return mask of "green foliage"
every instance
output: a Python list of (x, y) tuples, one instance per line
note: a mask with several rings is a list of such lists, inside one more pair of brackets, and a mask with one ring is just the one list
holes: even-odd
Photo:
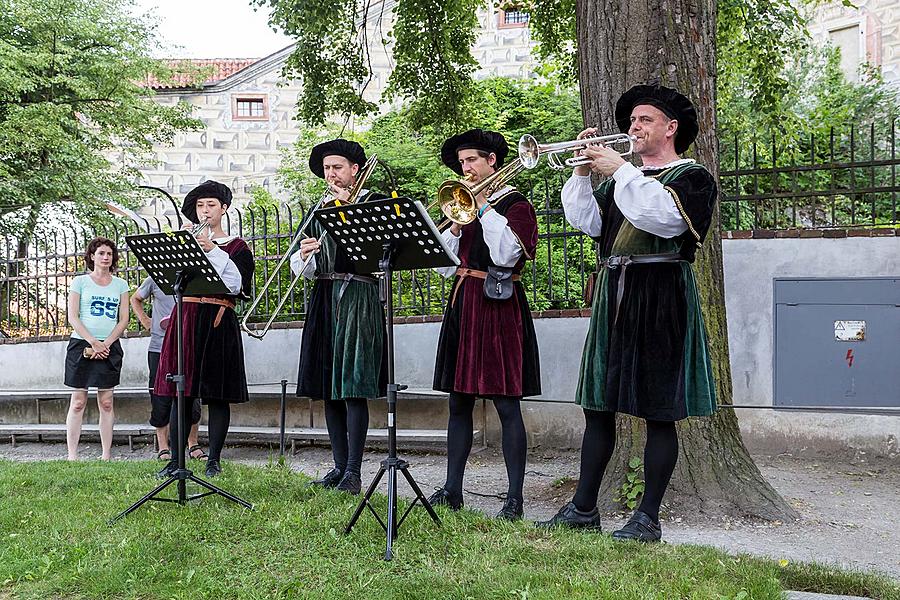
[(362, 116), (373, 113), (377, 108), (375, 104), (364, 99), (360, 92), (370, 78), (370, 65), (366, 62), (364, 54), (368, 49), (362, 45), (357, 20), (365, 15), (358, 0), (338, 0), (326, 2), (311, 2), (299, 0), (250, 0), (253, 5), (271, 7), (270, 24), (296, 39), (296, 47), (284, 66), (283, 75), (287, 78), (298, 78), (304, 86), (298, 100), (298, 117), (309, 125), (321, 125), (329, 115)]
[[(148, 159), (153, 143), (171, 139), (175, 132), (196, 126), (186, 105), (167, 107), (154, 103), (138, 82), (151, 75), (164, 80), (170, 72), (158, 61), (149, 58), (155, 43), (153, 24), (130, 15), (127, 0), (0, 0), (0, 154), (3, 158), (0, 177), (0, 230), (15, 231), (27, 241), (37, 226), (42, 206), (68, 201), (59, 207), (57, 216), (70, 215), (88, 222), (102, 200), (113, 199), (128, 203), (123, 194), (136, 172), (133, 166)], [(114, 151), (116, 162), (109, 160)]]
[(640, 457), (635, 456), (630, 459), (628, 463), (628, 469), (620, 487), (616, 491), (614, 501), (622, 505), (622, 507), (632, 511), (637, 507), (642, 496), (645, 490), (645, 483), (643, 469), (643, 463)]
[(523, 1), (507, 0), (500, 3), (499, 8), (506, 10), (514, 8), (528, 12), (530, 16), (529, 24), (533, 39), (537, 41), (536, 56), (542, 61), (564, 81), (572, 85), (576, 84), (578, 71), (576, 35), (576, 0), (527, 0)]
[[(838, 49), (809, 47), (785, 72), (786, 89), (780, 103), (781, 119), (769, 125), (756, 121), (748, 97), (739, 98), (733, 105), (720, 105), (720, 123), (727, 132), (721, 139), (720, 167), (725, 175), (722, 179), (723, 193), (735, 200), (724, 203), (721, 210), (723, 228), (738, 229), (871, 225), (896, 222), (895, 205), (890, 192), (858, 193), (861, 187), (890, 187), (893, 180), (891, 160), (900, 141), (894, 124), (900, 116), (897, 94), (886, 85), (879, 71), (869, 67), (862, 69), (860, 83), (848, 82), (841, 70)], [(763, 175), (757, 171), (738, 177), (729, 174), (737, 169), (752, 170), (758, 168), (773, 170)], [(842, 166), (859, 161), (871, 161), (870, 167)], [(768, 196), (774, 199), (755, 200), (760, 196)], [(806, 196), (792, 197), (798, 190)], [(879, 165), (873, 161), (888, 161)]]
[[(152, 475), (159, 466), (149, 461), (0, 463), (0, 596), (26, 599), (74, 597), (85, 599), (239, 598), (318, 599), (357, 597), (375, 600), (394, 598), (521, 598), (524, 589), (535, 599), (581, 599), (646, 598), (649, 590), (658, 598), (738, 598), (743, 590), (752, 598), (780, 598), (786, 580), (796, 589), (897, 600), (900, 596), (896, 582), (884, 577), (813, 565), (789, 564), (784, 567), (769, 559), (730, 555), (707, 546), (665, 544), (637, 547), (612, 541), (609, 536), (565, 530), (541, 531), (528, 523), (506, 524), (465, 509), (457, 513), (438, 508), (443, 524), (438, 528), (418, 506), (403, 523), (393, 562), (382, 561), (385, 537), (382, 527), (366, 512), (349, 536), (342, 533), (358, 501), (342, 493), (308, 487), (309, 478), (290, 469), (250, 467), (227, 463), (218, 484), (255, 505), (248, 511), (213, 495), (186, 506), (150, 502), (110, 528), (107, 520), (157, 484)], [(373, 506), (384, 515), (387, 498), (376, 493)], [(188, 493), (201, 490), (189, 482)], [(409, 502), (401, 499), (401, 513)]]
[(395, 25), (390, 35), (394, 41), (393, 53), (395, 65), (388, 82), (387, 97), (406, 100), (427, 99), (427, 102), (414, 103), (412, 110), (417, 123), (449, 123), (455, 125), (463, 121), (465, 117), (461, 111), (472, 89), (472, 75), (477, 65), (470, 50), (476, 39), (477, 16), (476, 11), (485, 1), (459, 0), (403, 0), (398, 6)]

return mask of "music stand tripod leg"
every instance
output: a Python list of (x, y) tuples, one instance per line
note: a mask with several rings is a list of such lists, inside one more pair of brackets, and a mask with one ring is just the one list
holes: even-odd
[(344, 533), (350, 532), (367, 505), (371, 508), (369, 501), (384, 473), (388, 475), (388, 514), (384, 527), (386, 531), (386, 550), (384, 560), (389, 561), (393, 558), (393, 543), (398, 534), (399, 524), (398, 518), (397, 471), (401, 470), (422, 504), (436, 523), (440, 525), (439, 518), (407, 469), (407, 463), (397, 458), (396, 437), (396, 412), (397, 392), (407, 388), (394, 382), (394, 372), (392, 263), (394, 254), (393, 244), (385, 244), (383, 258), (379, 261), (380, 275), (379, 290), (380, 298), (385, 307), (385, 321), (387, 354), (388, 456), (382, 463), (379, 471), (357, 508)]
[[(183, 293), (186, 283), (182, 271), (178, 271), (174, 283), (176, 306), (176, 334), (177, 374), (167, 374), (167, 379), (176, 384), (176, 405), (178, 434), (175, 439), (178, 455), (178, 468), (162, 483), (131, 506), (109, 521), (110, 526), (150, 500), (174, 501), (181, 505), (199, 497), (187, 497), (186, 482), (190, 480), (219, 495), (248, 509), (252, 509), (252, 505), (242, 499), (198, 478), (186, 467), (185, 460), (187, 440), (183, 407), (185, 388), (183, 345)], [(156, 496), (172, 483), (177, 481), (178, 485), (177, 500), (156, 498)]]

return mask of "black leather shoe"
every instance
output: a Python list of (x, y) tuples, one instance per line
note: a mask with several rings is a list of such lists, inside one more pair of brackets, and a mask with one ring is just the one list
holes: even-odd
[(346, 492), (352, 495), (358, 495), (361, 490), (361, 478), (360, 474), (348, 471), (344, 475), (336, 487), (337, 490)]
[(170, 459), (163, 468), (158, 471), (156, 476), (160, 479), (164, 479), (172, 475), (178, 468), (178, 464), (176, 459)]
[(659, 542), (661, 539), (661, 525), (657, 522), (653, 522), (647, 514), (641, 511), (635, 511), (628, 523), (619, 530), (613, 532), (612, 537), (617, 540), (635, 540), (643, 542)]
[(536, 526), (544, 528), (565, 527), (575, 529), (584, 529), (601, 532), (601, 520), (599, 512), (595, 506), (591, 512), (585, 512), (578, 510), (573, 502), (570, 502), (563, 507), (550, 519), (546, 521), (539, 521), (535, 523)]
[(205, 474), (207, 478), (211, 478), (216, 476), (222, 473), (222, 469), (219, 460), (209, 459), (206, 464)]
[(341, 481), (344, 475), (343, 471), (336, 468), (333, 468), (321, 479), (313, 481), (311, 485), (326, 488), (336, 488)]
[(463, 508), (463, 499), (461, 496), (457, 498), (453, 497), (444, 487), (440, 488), (428, 498), (428, 502), (434, 507), (439, 506), (447, 506), (452, 510), (457, 511)]
[(507, 498), (502, 508), (497, 514), (495, 518), (510, 521), (517, 521), (523, 519), (524, 514), (523, 507), (523, 501), (517, 498)]

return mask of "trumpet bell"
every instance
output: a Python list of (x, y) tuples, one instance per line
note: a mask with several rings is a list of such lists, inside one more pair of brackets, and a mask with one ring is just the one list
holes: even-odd
[(539, 162), (541, 153), (540, 145), (534, 136), (525, 133), (520, 139), (518, 143), (518, 155), (525, 169), (531, 169), (537, 166)]
[(437, 197), (440, 210), (448, 220), (461, 225), (465, 225), (474, 221), (477, 213), (475, 197), (466, 184), (461, 182), (448, 180), (439, 187)]

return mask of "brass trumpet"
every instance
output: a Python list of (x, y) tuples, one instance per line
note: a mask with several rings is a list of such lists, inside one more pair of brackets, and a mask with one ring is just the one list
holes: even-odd
[(428, 209), (438, 204), (446, 219), (437, 226), (440, 231), (451, 223), (465, 225), (474, 221), (477, 215), (477, 208), (476, 197), (484, 192), (487, 198), (500, 189), (524, 168), (532, 168), (537, 165), (529, 166), (518, 157), (480, 182), (471, 187), (467, 184), (468, 178), (462, 181), (456, 180), (446, 180), (439, 186), (436, 199), (429, 205)]
[[(345, 201), (339, 202), (331, 198), (328, 190), (310, 211), (305, 222), (296, 235), (264, 285), (257, 293), (254, 301), (247, 311), (241, 323), (241, 328), (249, 335), (257, 339), (262, 339), (271, 328), (272, 324), (296, 286), (303, 276), (303, 272), (314, 254), (311, 254), (305, 259), (286, 290), (281, 293), (281, 299), (268, 320), (260, 330), (251, 330), (248, 325), (250, 319), (255, 311), (278, 276), (284, 264), (288, 262), (296, 247), (302, 239), (309, 237), (305, 232), (308, 226), (314, 219), (314, 213), (321, 208), (327, 208), (331, 205), (354, 204), (358, 201), (364, 185), (377, 163), (377, 155), (372, 155), (359, 172), (355, 183), (349, 192), (349, 198)], [(321, 243), (327, 232), (323, 232), (317, 240)]]
[(617, 134), (591, 137), (562, 142), (539, 144), (533, 136), (526, 134), (521, 137), (518, 144), (520, 158), (529, 165), (525, 168), (532, 168), (537, 165), (542, 155), (546, 155), (550, 166), (557, 170), (563, 170), (567, 168), (587, 165), (591, 164), (591, 158), (584, 156), (575, 156), (562, 160), (560, 155), (570, 152), (576, 152), (593, 145), (601, 145), (607, 147), (617, 146), (627, 144), (627, 148), (618, 155), (625, 157), (633, 153), (634, 136), (624, 134)]

